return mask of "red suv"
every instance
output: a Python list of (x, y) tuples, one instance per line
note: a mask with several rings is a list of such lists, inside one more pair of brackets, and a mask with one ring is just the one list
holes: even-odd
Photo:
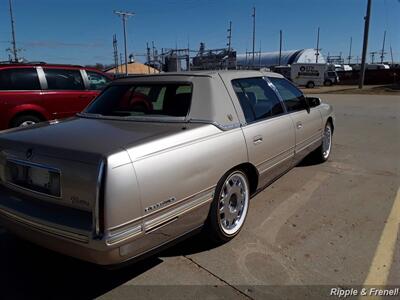
[(91, 101), (108, 83), (112, 79), (108, 75), (95, 69), (78, 66), (64, 65), (54, 65), (41, 63), (39, 64), (0, 64), (0, 130), (12, 127), (23, 126), (28, 125), (47, 120), (59, 119), (71, 116), (85, 108)]

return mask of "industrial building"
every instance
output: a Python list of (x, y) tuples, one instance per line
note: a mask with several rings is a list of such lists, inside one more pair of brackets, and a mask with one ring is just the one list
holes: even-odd
[(292, 50), (279, 52), (255, 52), (253, 61), (253, 53), (249, 52), (245, 54), (237, 54), (236, 58), (237, 60), (237, 66), (240, 68), (269, 68), (275, 66), (279, 66), (290, 65), (294, 63), (315, 63), (318, 56), (318, 63), (326, 63), (326, 61), (322, 54), (314, 49), (309, 48), (309, 49)]

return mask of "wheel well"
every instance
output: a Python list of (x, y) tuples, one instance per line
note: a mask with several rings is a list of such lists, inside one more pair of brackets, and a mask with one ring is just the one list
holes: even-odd
[(254, 165), (253, 165), (250, 163), (244, 163), (232, 168), (235, 169), (239, 169), (243, 171), (246, 175), (248, 177), (250, 188), (250, 194), (252, 194), (256, 192), (258, 184), (259, 175), (257, 170)]
[(327, 121), (327, 123), (330, 123), (332, 128), (332, 134), (334, 131), (334, 126), (332, 117), (329, 117)]
[(32, 110), (25, 110), (27, 111), (23, 111), (19, 112), (13, 116), (9, 123), (9, 127), (13, 126), (12, 125), (12, 124), (16, 118), (27, 115), (30, 115), (38, 117), (41, 121), (45, 121), (46, 119), (42, 114), (36, 111)]

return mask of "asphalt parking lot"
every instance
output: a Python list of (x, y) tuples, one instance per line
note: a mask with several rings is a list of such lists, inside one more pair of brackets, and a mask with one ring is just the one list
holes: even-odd
[(341, 95), (328, 94), (320, 96), (335, 107), (336, 123), (332, 156), (327, 163), (317, 166), (306, 160), (252, 199), (249, 214), (244, 228), (237, 238), (225, 245), (213, 248), (202, 235), (195, 236), (155, 256), (120, 270), (107, 270), (57, 254), (17, 239), (0, 228), (0, 298), (6, 299), (25, 298), (74, 298), (133, 299), (162, 297), (172, 299), (216, 299), (220, 298), (243, 299), (302, 299), (306, 295), (318, 297), (328, 296), (330, 287), (338, 286), (387, 285), (400, 285), (400, 236), (399, 232), (400, 212), (400, 96), (364, 95)]

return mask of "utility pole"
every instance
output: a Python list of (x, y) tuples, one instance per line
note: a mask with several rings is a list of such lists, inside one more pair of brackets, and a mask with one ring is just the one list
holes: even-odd
[(227, 44), (228, 48), (228, 52), (232, 51), (231, 50), (231, 46), (232, 32), (232, 23), (230, 20), (229, 25), (229, 29), (227, 30), (228, 34), (227, 39), (228, 37), (228, 42)]
[(255, 27), (256, 13), (256, 9), (257, 8), (253, 7), (253, 11), (252, 15), (253, 19), (253, 35), (252, 52), (252, 65), (254, 68), (255, 58)]
[(366, 67), (366, 58), (368, 47), (368, 41), (369, 29), (371, 10), (371, 4), (372, 0), (368, 0), (367, 7), (366, 15), (364, 19), (365, 20), (364, 33), (363, 46), (362, 57), (360, 73), (359, 89), (362, 89), (364, 84), (365, 71)]
[(383, 63), (384, 57), (384, 56), (386, 53), (384, 52), (385, 48), (386, 30), (385, 29), (384, 33), (383, 42), (381, 53), (381, 57), (380, 55), (381, 60), (381, 64)]
[(378, 51), (372, 51), (371, 53), (370, 51), (371, 59), (371, 63), (374, 64), (375, 60), (374, 62), (375, 55), (379, 53)]
[(319, 53), (319, 49), (320, 51), (319, 47), (319, 43), (320, 31), (320, 27), (318, 27), (317, 36), (317, 40), (316, 55), (315, 53), (316, 57), (316, 63), (318, 63), (318, 59), (320, 54)]
[(12, 48), (12, 53), (14, 57), (14, 61), (17, 62), (18, 62), (17, 51), (16, 45), (15, 30), (15, 23), (13, 15), (12, 6), (12, 0), (9, 0), (9, 9), (11, 21), (12, 37), (12, 42), (11, 40)]
[(127, 38), (126, 27), (127, 19), (135, 14), (136, 13), (131, 12), (121, 11), (114, 11), (114, 13), (121, 17), (123, 26), (124, 39), (125, 61), (125, 74), (128, 75), (128, 63), (127, 46)]
[(150, 63), (151, 59), (150, 54), (150, 50), (148, 42), (146, 42), (146, 52), (147, 60), (148, 70), (148, 74), (150, 74)]
[(282, 50), (282, 30), (280, 30), (280, 39), (279, 54), (279, 60), (278, 65), (281, 66), (281, 62)]
[(393, 54), (392, 49), (392, 45), (390, 45), (390, 49), (391, 59), (392, 67), (394, 65)]
[(350, 64), (352, 56), (351, 53), (352, 55), (352, 38), (351, 36), (350, 41), (349, 55), (348, 58), (348, 64)]

